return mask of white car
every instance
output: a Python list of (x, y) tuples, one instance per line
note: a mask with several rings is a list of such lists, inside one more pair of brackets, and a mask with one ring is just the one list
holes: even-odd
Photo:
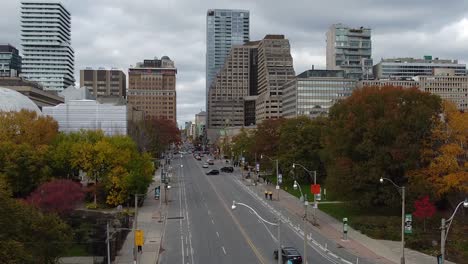
[(209, 166), (209, 164), (207, 163), (205, 163), (201, 166), (204, 168), (208, 168)]

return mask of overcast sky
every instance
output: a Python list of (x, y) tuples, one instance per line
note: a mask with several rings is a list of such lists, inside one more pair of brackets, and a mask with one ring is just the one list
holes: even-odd
[[(204, 0), (200, 1), (192, 0), (63, 0), (62, 2), (72, 14), (72, 45), (75, 51), (75, 75), (78, 83), (80, 69), (91, 67), (122, 68), (126, 73), (129, 66), (145, 59), (166, 55), (173, 59), (178, 69), (177, 82), (177, 106), (179, 125), (194, 119), (194, 115), (205, 107), (205, 89), (206, 13), (207, 9), (246, 9), (250, 11), (250, 40), (262, 39), (266, 34), (284, 34), (290, 41), (296, 74), (308, 69), (314, 64), (316, 68), (325, 68), (325, 33), (332, 23), (341, 23), (354, 27), (364, 26), (372, 29), (373, 60), (376, 64), (381, 58), (432, 55), (439, 58), (456, 59), (463, 63), (468, 63), (468, 0), (328, 0), (324, 1), (312, 0)], [(0, 43), (11, 43), (20, 49), (19, 30), (19, 0), (0, 0)]]

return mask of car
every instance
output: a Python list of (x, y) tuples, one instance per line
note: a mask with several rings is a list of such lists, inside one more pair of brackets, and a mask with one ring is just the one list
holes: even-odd
[(207, 175), (218, 175), (219, 174), (219, 170), (213, 169), (214, 170), (210, 170), (210, 171), (205, 174)]
[(209, 164), (207, 163), (205, 163), (201, 166), (204, 168), (208, 168), (209, 166)]
[(209, 165), (214, 165), (214, 161), (210, 159), (207, 161)]
[[(299, 252), (293, 247), (282, 247), (282, 261), (283, 263), (302, 264), (302, 258)], [(278, 249), (274, 250), (274, 258), (277, 259), (278, 259)]]
[(197, 155), (195, 158), (198, 160), (201, 160), (201, 157)]
[(227, 172), (232, 173), (234, 170), (234, 168), (229, 166), (230, 167), (223, 167), (221, 168), (221, 172)]

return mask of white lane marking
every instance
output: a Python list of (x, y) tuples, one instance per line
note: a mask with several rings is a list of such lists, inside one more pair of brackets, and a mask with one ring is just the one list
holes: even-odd
[(182, 263), (185, 264), (184, 248), (184, 244), (183, 242), (184, 240), (182, 235), (181, 237), (181, 245), (182, 249), (181, 251), (182, 259)]
[(226, 255), (226, 251), (223, 245), (222, 248), (222, 249), (225, 255)]
[(214, 220), (212, 218), (211, 220), (212, 224), (214, 224)]
[(219, 239), (220, 235), (219, 234), (216, 230), (216, 234)]
[(211, 215), (211, 211), (209, 209), (208, 211), (208, 215)]

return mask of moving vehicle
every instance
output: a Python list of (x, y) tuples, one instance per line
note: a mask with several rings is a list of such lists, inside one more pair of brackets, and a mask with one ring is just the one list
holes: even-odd
[(213, 169), (215, 170), (212, 170), (206, 173), (206, 175), (218, 175), (219, 174), (219, 170)]
[(207, 161), (209, 165), (214, 165), (214, 161), (211, 159), (210, 159)]
[(195, 158), (198, 160), (201, 160), (201, 157), (197, 155)]
[[(298, 251), (293, 247), (282, 247), (282, 263), (302, 264), (302, 258)], [(277, 248), (274, 252), (274, 258), (277, 259), (278, 259), (278, 252)]]
[(230, 166), (228, 167), (223, 167), (221, 168), (221, 172), (227, 172), (232, 173), (234, 170), (234, 168)]
[(209, 166), (209, 164), (207, 163), (205, 163), (201, 166), (204, 168), (208, 168)]

